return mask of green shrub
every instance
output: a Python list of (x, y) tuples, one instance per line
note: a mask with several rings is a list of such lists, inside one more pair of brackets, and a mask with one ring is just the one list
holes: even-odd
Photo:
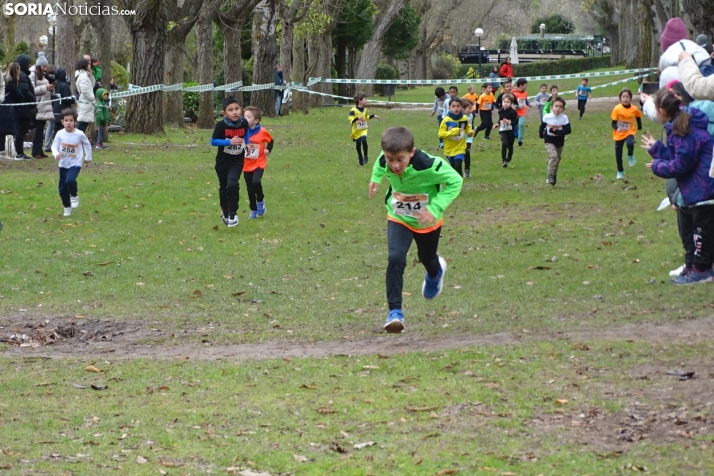
[[(375, 75), (375, 79), (399, 79), (399, 73), (397, 69), (390, 65), (386, 64), (379, 64)], [(374, 85), (374, 93), (379, 95), (384, 96), (384, 88), (380, 85)]]
[(540, 33), (540, 24), (545, 24), (545, 32), (549, 34), (569, 34), (574, 32), (576, 28), (573, 22), (560, 14), (552, 14), (548, 16), (536, 19), (531, 28), (531, 33), (536, 34)]
[[(590, 41), (579, 36), (573, 36), (563, 35), (561, 39), (547, 38), (542, 38), (539, 36), (523, 36), (517, 37), (518, 49), (564, 50), (570, 49), (577, 50), (586, 50), (587, 46)], [(497, 49), (504, 50), (510, 50), (511, 42), (511, 37), (500, 37), (496, 45)]]
[[(183, 91), (183, 102), (184, 116), (190, 118), (192, 122), (196, 122), (198, 117), (199, 101), (200, 93), (196, 92), (189, 92)], [(198, 86), (200, 82), (192, 82), (184, 83), (184, 87)]]
[(435, 66), (432, 69), (432, 79), (454, 79), (458, 73), (461, 66), (461, 63), (459, 59), (446, 53), (440, 53), (437, 58)]
[(112, 75), (115, 82), (120, 88), (124, 90), (128, 88), (129, 80), (129, 74), (127, 70), (123, 66), (116, 62), (112, 60)]
[(517, 64), (513, 65), (514, 73), (514, 77), (540, 76), (566, 74), (573, 74), (593, 69), (609, 67), (611, 64), (610, 55), (606, 56), (596, 56), (595, 58), (589, 57), (569, 59), (564, 59), (552, 61), (544, 61), (529, 63)]
[(5, 51), (1, 45), (0, 46), (0, 65), (4, 65), (5, 63), (6, 55)]
[(14, 45), (13, 49), (9, 52), (9, 59), (13, 61), (20, 55), (23, 54), (30, 56), (32, 59), (32, 50), (28, 44), (24, 41), (20, 41)]

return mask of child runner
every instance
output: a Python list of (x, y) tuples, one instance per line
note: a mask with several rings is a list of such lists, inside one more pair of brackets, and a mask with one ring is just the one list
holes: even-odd
[[(466, 136), (466, 149), (464, 157), (464, 177), (471, 178), (470, 169), (471, 161), (471, 157), (470, 153), (473, 140), (473, 136)], [(461, 101), (462, 105), (463, 113), (467, 118), (468, 122), (473, 126), (473, 104), (470, 100), (466, 98), (462, 98)]]
[(509, 79), (503, 83), (503, 89), (501, 93), (499, 95), (496, 100), (495, 106), (498, 111), (502, 108), (502, 98), (503, 98), (505, 94), (511, 94), (512, 96), (512, 90), (513, 88), (512, 81)]
[(239, 220), (237, 216), (239, 191), (239, 180), (244, 166), (244, 139), (248, 126), (247, 122), (242, 116), (242, 109), (239, 101), (234, 97), (226, 97), (222, 103), (224, 119), (216, 124), (211, 140), (211, 146), (218, 146), (215, 169), (219, 183), (219, 198), (222, 211), (222, 222), (229, 227), (234, 227), (238, 225)]
[[(435, 100), (430, 117), (433, 117), (436, 113), (437, 117), (438, 128), (445, 114), (445, 110), (444, 106), (446, 97), (446, 93), (442, 87), (437, 87), (435, 90)], [(439, 148), (443, 148), (443, 139), (439, 138)]]
[(515, 97), (511, 94), (506, 94), (501, 97), (502, 103), (502, 107), (499, 111), (499, 123), (494, 125), (494, 129), (498, 127), (501, 138), (501, 149), (502, 167), (506, 168), (512, 159), (513, 151), (513, 146), (515, 139), (514, 127), (518, 121), (518, 115), (512, 105), (515, 101)]
[(549, 155), (548, 168), (547, 183), (555, 186), (557, 182), (557, 174), (564, 146), (565, 136), (571, 133), (571, 126), (567, 116), (563, 113), (565, 106), (565, 102), (562, 98), (558, 97), (552, 100), (551, 112), (544, 115), (539, 130), (539, 137), (544, 139), (546, 149)]
[[(628, 151), (628, 162), (630, 167), (636, 165), (636, 161), (634, 157), (634, 140), (637, 130), (642, 130), (642, 125), (641, 121), (642, 113), (638, 108), (631, 106), (632, 92), (628, 89), (624, 89), (619, 93), (620, 104), (615, 107), (611, 113), (612, 127), (613, 130), (612, 135), (615, 141), (616, 161), (618, 172), (616, 178), (620, 179), (624, 178), (624, 170), (622, 157), (623, 153), (623, 147), (626, 143)], [(637, 123), (637, 129), (635, 127), (635, 119)]]
[(383, 134), (381, 142), (383, 153), (374, 164), (368, 195), (371, 200), (385, 175), (390, 184), (385, 201), (388, 214), (387, 238), (389, 255), (386, 277), (386, 287), (389, 312), (384, 328), (388, 333), (401, 333), (404, 329), (404, 319), (402, 308), (403, 273), (407, 263), (407, 254), (412, 242), (416, 241), (419, 261), (423, 264), (427, 272), (422, 287), (422, 295), (427, 299), (434, 299), (441, 293), (447, 266), (446, 260), (437, 254), (444, 211), (460, 192), (464, 180), (442, 158), (432, 156), (423, 151), (414, 148), (414, 138), (410, 131), (403, 127), (389, 127)]
[(547, 92), (548, 86), (544, 82), (540, 87), (540, 92), (536, 96), (534, 101), (538, 109), (539, 119), (541, 123), (543, 122), (544, 108), (547, 102), (551, 97)]
[(475, 131), (473, 136), (476, 136), (479, 131), (485, 131), (485, 140), (490, 140), (490, 132), (493, 127), (492, 114), (493, 105), (496, 101), (492, 91), (492, 85), (489, 83), (484, 84), (485, 92), (478, 98), (479, 112), (481, 123)]
[(654, 160), (646, 165), (655, 175), (665, 178), (676, 178), (684, 205), (691, 208), (691, 223), (685, 224), (686, 228), (694, 230), (693, 237), (696, 247), (692, 269), (688, 273), (676, 277), (672, 283), (683, 285), (712, 281), (712, 264), (714, 260), (714, 205), (711, 201), (714, 197), (714, 182), (709, 175), (712, 159), (714, 140), (707, 131), (709, 119), (702, 111), (682, 105), (682, 101), (673, 93), (666, 89), (661, 89), (653, 98), (659, 119), (665, 126), (667, 145), (655, 140), (649, 132), (643, 135), (642, 142)]
[(524, 78), (519, 78), (516, 83), (516, 90), (512, 91), (516, 101), (515, 108), (518, 115), (518, 126), (517, 131), (518, 145), (522, 146), (524, 137), (527, 108), (525, 107), (534, 107), (528, 100), (527, 97), (528, 97), (526, 89), (528, 81)]
[(555, 85), (551, 85), (550, 90), (550, 98), (549, 98), (544, 106), (543, 110), (543, 114), (546, 114), (550, 112), (551, 104), (553, 99), (554, 100), (558, 96), (559, 88)]
[(475, 91), (475, 87), (473, 85), (469, 85), (467, 89), (467, 94), (462, 97), (470, 100), (472, 104), (475, 104), (478, 98), (478, 96)]
[(59, 192), (64, 208), (63, 217), (70, 217), (72, 209), (78, 208), (80, 204), (78, 194), (77, 178), (81, 170), (83, 160), (87, 165), (92, 159), (92, 148), (91, 144), (83, 132), (75, 128), (77, 121), (77, 113), (70, 109), (65, 109), (60, 114), (63, 129), (56, 134), (52, 146), (52, 154), (59, 162)]
[(585, 108), (587, 100), (592, 98), (592, 88), (587, 86), (589, 81), (588, 78), (583, 78), (580, 85), (577, 88), (578, 107), (579, 113), (579, 120), (581, 120), (585, 111)]
[(444, 153), (449, 162), (454, 168), (460, 176), (463, 176), (462, 168), (466, 150), (466, 136), (473, 136), (473, 130), (467, 118), (463, 113), (461, 100), (457, 98), (451, 101), (449, 105), (449, 112), (442, 121), (439, 131), (439, 137), (445, 139)]
[(249, 218), (253, 219), (264, 215), (266, 210), (264, 195), (262, 185), (262, 178), (267, 165), (267, 157), (272, 150), (274, 142), (272, 137), (266, 129), (261, 127), (262, 112), (258, 107), (248, 106), (243, 113), (248, 124), (248, 129), (245, 135), (246, 149), (243, 170), (244, 178), (248, 192), (249, 204), (251, 212)]
[(450, 101), (458, 97), (458, 88), (455, 86), (451, 86), (448, 91), (448, 95), (444, 103), (444, 114), (446, 115), (449, 111), (449, 107)]
[[(379, 116), (375, 115), (368, 115), (366, 108), (367, 98), (366, 94), (359, 92), (354, 98), (355, 106), (349, 111), (349, 118), (352, 128), (351, 139), (355, 142), (358, 158), (359, 165), (362, 166), (369, 163), (368, 154), (367, 136), (368, 132), (368, 121), (373, 118), (379, 120)], [(361, 148), (365, 151), (363, 156)]]

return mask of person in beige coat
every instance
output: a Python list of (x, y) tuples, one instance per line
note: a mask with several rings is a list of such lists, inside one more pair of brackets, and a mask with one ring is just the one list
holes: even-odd
[(33, 138), (32, 157), (37, 159), (49, 157), (43, 152), (44, 136), (44, 129), (47, 121), (54, 121), (54, 115), (52, 110), (51, 97), (54, 91), (54, 87), (49, 81), (47, 77), (47, 67), (48, 63), (45, 57), (44, 53), (40, 52), (34, 70), (30, 75), (30, 80), (33, 86), (37, 102), (37, 112), (34, 123), (35, 129)]
[(704, 77), (698, 66), (689, 52), (683, 51), (679, 55), (679, 60), (678, 67), (680, 79), (686, 90), (694, 100), (714, 100), (714, 75)]
[(75, 87), (78, 95), (77, 108), (78, 118), (77, 129), (86, 132), (90, 123), (94, 124), (95, 118), (95, 104), (96, 100), (93, 89), (94, 79), (92, 75), (90, 62), (86, 58), (82, 58), (76, 65), (75, 78)]

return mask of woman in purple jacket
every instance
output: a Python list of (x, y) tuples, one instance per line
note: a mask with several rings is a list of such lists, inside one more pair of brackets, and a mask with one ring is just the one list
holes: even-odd
[(712, 162), (712, 153), (714, 141), (707, 131), (708, 117), (700, 110), (683, 106), (680, 98), (668, 89), (662, 89), (655, 95), (654, 102), (658, 116), (665, 128), (667, 137), (667, 145), (655, 140), (648, 131), (641, 140), (654, 160), (646, 166), (656, 175), (663, 178), (676, 178), (681, 194), (681, 202), (672, 205), (691, 208), (691, 224), (685, 224), (693, 230), (693, 238), (696, 248), (692, 269), (672, 280), (676, 284), (692, 284), (712, 281), (712, 265), (714, 261), (714, 179), (710, 178), (709, 173)]

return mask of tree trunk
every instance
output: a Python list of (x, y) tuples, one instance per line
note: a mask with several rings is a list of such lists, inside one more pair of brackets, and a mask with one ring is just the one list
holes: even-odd
[[(406, 4), (409, 0), (381, 0), (375, 2), (380, 13), (375, 17), (372, 37), (364, 46), (362, 50), (361, 59), (355, 77), (361, 79), (374, 79), (381, 54), (382, 43), (386, 32), (396, 17), (399, 12)], [(357, 88), (368, 95), (372, 95), (372, 85), (361, 85)]]
[[(274, 83), (275, 64), (278, 58), (278, 48), (276, 40), (276, 29), (279, 18), (276, 9), (276, 0), (261, 0), (256, 5), (253, 14), (252, 39), (254, 64), (253, 79), (253, 84), (261, 84)], [(262, 110), (264, 116), (275, 117), (275, 95), (273, 89), (252, 91), (252, 104)]]
[[(342, 42), (338, 41), (335, 50), (335, 66), (337, 73), (337, 78), (344, 79), (348, 78), (347, 65), (347, 48)], [(348, 84), (338, 83), (337, 87), (339, 96), (349, 96), (349, 89)]]
[[(229, 84), (242, 81), (242, 62), (241, 64), (242, 49), (240, 40), (243, 23), (234, 22), (229, 24), (221, 23), (219, 25), (223, 33), (224, 38), (223, 53), (224, 83)], [(226, 96), (235, 96), (241, 98), (241, 105), (243, 105), (242, 97), (242, 93), (237, 91), (231, 92), (226, 91)]]
[[(89, 15), (88, 19), (95, 35), (95, 54), (101, 62), (102, 70), (102, 75), (101, 82), (103, 87), (109, 91), (110, 85), (110, 81), (112, 77), (112, 62), (113, 58), (111, 48), (111, 16), (107, 15)], [(98, 6), (102, 4), (100, 0), (93, 0), (93, 4)]]
[(714, 39), (714, 9), (712, 6), (711, 0), (681, 0), (682, 8), (686, 16), (690, 18), (692, 24), (695, 29), (695, 35), (702, 34), (706, 34), (711, 43)]
[[(78, 60), (78, 39), (76, 34), (75, 17), (68, 14), (64, 15), (58, 10), (57, 21), (57, 28), (55, 41), (56, 43), (56, 57), (55, 62), (56, 66), (63, 68), (67, 71), (69, 77), (73, 82), (75, 66)], [(68, 9), (72, 4), (72, 0), (67, 1)]]
[[(293, 77), (295, 81), (298, 81), (305, 85), (307, 81), (307, 70), (310, 69), (306, 67), (306, 41), (304, 37), (299, 37), (294, 41), (292, 54), (293, 60)], [(293, 111), (307, 113), (309, 105), (309, 94), (296, 91), (294, 90), (292, 103)]]
[[(213, 63), (213, 50), (212, 19), (214, 15), (215, 2), (209, 1), (203, 4), (196, 27), (198, 59), (199, 81), (200, 85), (213, 84), (214, 80)], [(198, 116), (198, 128), (211, 129), (215, 126), (213, 91), (209, 91), (200, 93), (199, 109)]]
[[(183, 4), (179, 8), (177, 0), (168, 0), (168, 19), (176, 24), (167, 33), (164, 75), (163, 83), (167, 85), (182, 84), (185, 70), (184, 66), (186, 51), (185, 39), (196, 23), (202, 3), (198, 0), (183, 0)], [(180, 127), (185, 127), (183, 106), (183, 92), (179, 91), (163, 92), (163, 99), (164, 123)]]
[[(167, 16), (165, 6), (162, 0), (119, 0), (122, 9), (136, 11), (136, 15), (123, 17), (132, 36), (132, 65), (130, 77), (130, 82), (135, 85), (144, 87), (161, 84), (163, 77), (167, 23)], [(146, 134), (163, 133), (162, 91), (128, 97), (127, 103), (126, 124), (126, 132)]]

